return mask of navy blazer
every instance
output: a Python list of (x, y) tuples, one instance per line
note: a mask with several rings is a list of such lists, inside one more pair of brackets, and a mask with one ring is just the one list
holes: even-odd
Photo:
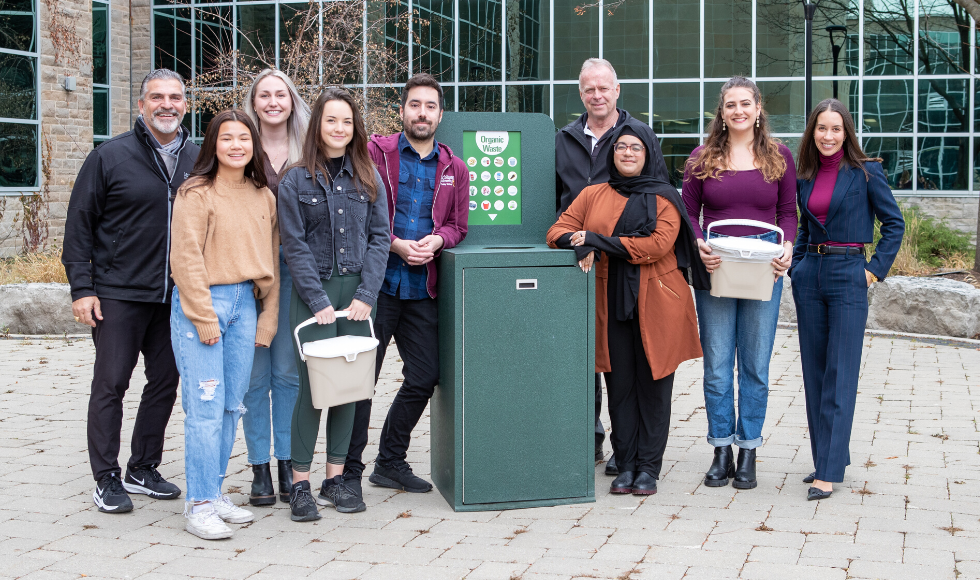
[(876, 247), (875, 253), (865, 268), (881, 280), (885, 278), (899, 250), (904, 234), (905, 225), (901, 211), (887, 182), (880, 163), (869, 161), (864, 163), (868, 178), (861, 168), (853, 168), (843, 165), (839, 171), (825, 223), (820, 223), (807, 207), (814, 184), (814, 180), (797, 179), (797, 201), (801, 214), (790, 273), (806, 254), (808, 244), (821, 244), (828, 241), (869, 244), (873, 242), (875, 217), (881, 222), (880, 228), (881, 238)]

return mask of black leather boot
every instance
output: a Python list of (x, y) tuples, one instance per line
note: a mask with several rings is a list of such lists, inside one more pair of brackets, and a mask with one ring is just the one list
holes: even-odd
[(729, 482), (729, 478), (733, 477), (735, 470), (733, 452), (731, 446), (723, 446), (715, 447), (713, 461), (704, 478), (704, 484), (709, 487), (720, 487), (727, 486)]
[(732, 485), (738, 489), (751, 489), (757, 487), (756, 470), (756, 449), (744, 449), (740, 448), (739, 450), (734, 478)]
[(614, 479), (610, 487), (610, 493), (617, 494), (628, 494), (632, 493), (632, 487), (636, 473), (632, 471), (627, 471), (623, 472), (620, 472), (618, 476)]
[(273, 505), (277, 502), (271, 476), (270, 463), (266, 463), (252, 466), (253, 474), (253, 480), (249, 497), (249, 503), (254, 506), (264, 506)]
[(293, 477), (291, 460), (277, 460), (278, 473), (279, 491), (280, 500), (288, 503), (290, 500), (290, 494), (293, 483)]

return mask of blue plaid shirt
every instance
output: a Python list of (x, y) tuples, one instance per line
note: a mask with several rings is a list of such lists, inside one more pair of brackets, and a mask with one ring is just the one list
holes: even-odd
[[(434, 226), (432, 212), (438, 155), (438, 143), (434, 143), (433, 150), (425, 158), (421, 158), (402, 133), (399, 137), (399, 178), (392, 234), (401, 239), (417, 241), (432, 233)], [(389, 255), (385, 277), (381, 291), (401, 299), (414, 300), (429, 298), (427, 287), (427, 265), (410, 266), (392, 251)]]

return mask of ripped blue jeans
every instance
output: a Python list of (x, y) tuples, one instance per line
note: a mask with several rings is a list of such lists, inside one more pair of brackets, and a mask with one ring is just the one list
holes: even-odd
[(216, 344), (209, 346), (201, 342), (196, 328), (183, 312), (178, 289), (173, 290), (171, 314), (171, 340), (181, 378), (181, 399), (184, 412), (185, 458), (187, 501), (209, 501), (221, 498), (221, 489), (236, 436), (237, 424), (244, 410), (242, 402), (248, 388), (255, 347), (257, 315), (252, 281), (235, 284), (210, 286), (211, 302), (218, 317), (221, 336)]

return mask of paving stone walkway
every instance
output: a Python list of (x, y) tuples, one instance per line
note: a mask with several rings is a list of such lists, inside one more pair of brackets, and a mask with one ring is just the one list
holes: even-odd
[[(597, 465), (595, 504), (494, 512), (454, 513), (437, 491), (426, 494), (397, 493), (365, 483), (366, 512), (347, 516), (323, 509), (323, 519), (310, 525), (290, 522), (287, 505), (254, 509), (257, 521), (237, 528), (232, 540), (205, 542), (183, 531), (182, 501), (154, 501), (134, 495), (135, 511), (124, 515), (100, 514), (94, 506), (86, 446), (86, 407), (94, 353), (91, 340), (0, 339), (0, 578), (61, 579), (89, 578), (368, 579), (661, 579), (929, 579), (980, 578), (980, 352), (974, 347), (955, 347), (888, 337), (867, 336), (852, 444), (852, 466), (830, 500), (808, 503), (802, 477), (812, 470), (806, 429), (798, 344), (795, 330), (779, 330), (771, 368), (772, 388), (763, 446), (759, 451), (759, 487), (751, 491), (704, 487), (700, 480), (711, 459), (700, 381), (700, 360), (681, 366), (676, 377), (671, 435), (658, 494), (645, 499), (608, 495), (608, 479)], [(389, 349), (374, 407), (367, 456), (373, 457), (384, 416), (401, 378), (396, 349)], [(168, 433), (162, 475), (184, 488), (182, 413), (178, 401)], [(238, 504), (246, 504), (250, 475), (241, 430), (229, 468), (227, 490)], [(429, 476), (428, 415), (416, 430), (409, 458), (417, 474)], [(143, 375), (139, 368), (126, 402), (121, 463), (125, 462)], [(321, 474), (325, 458), (321, 450), (313, 465)], [(519, 472), (495, 477), (522, 477)]]

